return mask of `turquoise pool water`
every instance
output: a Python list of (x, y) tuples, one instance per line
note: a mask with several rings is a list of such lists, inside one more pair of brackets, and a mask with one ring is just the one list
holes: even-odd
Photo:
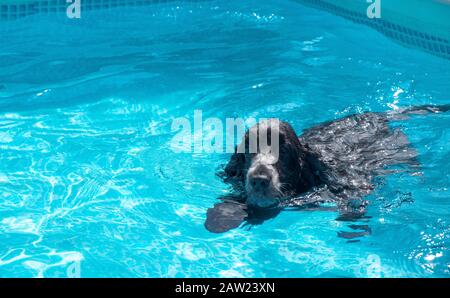
[[(83, 13), (81, 20), (70, 20), (61, 15), (37, 16), (0, 24), (0, 225), (0, 277), (325, 277), (448, 277), (450, 273), (450, 149), (450, 114), (422, 116), (394, 124), (400, 126), (420, 153), (421, 175), (398, 174), (378, 179), (378, 188), (370, 197), (369, 218), (359, 222), (336, 221), (336, 212), (284, 212), (261, 225), (236, 229), (223, 234), (212, 234), (203, 227), (207, 209), (230, 189), (214, 174), (227, 162), (229, 154), (176, 154), (169, 145), (174, 135), (171, 126), (175, 117), (193, 118), (195, 109), (203, 110), (203, 117), (276, 117), (289, 121), (298, 132), (320, 122), (364, 111), (384, 111), (400, 106), (450, 103), (450, 62), (400, 46), (374, 31), (326, 13), (286, 1), (233, 1), (147, 7)], [(348, 240), (342, 232), (359, 232), (363, 226), (370, 234)]]

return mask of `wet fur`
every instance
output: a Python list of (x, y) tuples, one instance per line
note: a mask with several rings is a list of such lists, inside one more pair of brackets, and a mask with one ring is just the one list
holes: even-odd
[[(280, 149), (279, 160), (276, 165), (281, 179), (286, 186), (284, 190), (289, 199), (287, 204), (281, 204), (277, 211), (271, 210), (266, 212), (249, 210), (245, 205), (245, 174), (249, 167), (248, 154), (240, 153), (234, 153), (225, 169), (224, 174), (225, 181), (232, 184), (237, 195), (234, 200), (226, 200), (218, 205), (225, 211), (227, 204), (236, 204), (231, 207), (237, 210), (240, 218), (249, 222), (259, 217), (263, 219), (275, 216), (283, 206), (315, 207), (324, 202), (334, 202), (341, 214), (341, 219), (363, 216), (367, 202), (362, 199), (374, 189), (373, 178), (377, 175), (385, 174), (389, 166), (400, 165), (407, 165), (407, 168), (418, 167), (417, 153), (410, 145), (406, 136), (398, 129), (389, 128), (389, 120), (401, 120), (413, 114), (419, 114), (443, 112), (449, 110), (449, 106), (436, 107), (432, 106), (421, 106), (407, 109), (393, 113), (368, 113), (353, 115), (334, 121), (327, 122), (311, 128), (298, 137), (291, 126), (285, 122), (280, 122)], [(214, 226), (210, 221), (216, 214), (213, 208), (208, 211), (206, 226), (209, 230), (214, 231)], [(237, 225), (237, 220), (233, 227)]]

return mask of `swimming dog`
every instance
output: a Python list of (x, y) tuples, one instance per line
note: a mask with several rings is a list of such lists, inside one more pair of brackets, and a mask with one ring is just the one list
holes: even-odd
[[(225, 181), (233, 186), (235, 194), (225, 198), (207, 212), (206, 228), (213, 232), (223, 232), (238, 226), (245, 220), (251, 223), (257, 223), (277, 215), (284, 207), (315, 208), (326, 202), (334, 203), (342, 218), (356, 218), (364, 215), (367, 202), (363, 198), (374, 189), (373, 178), (386, 172), (386, 167), (403, 164), (413, 167), (419, 167), (416, 151), (411, 146), (405, 134), (399, 129), (389, 128), (390, 120), (401, 120), (413, 114), (438, 113), (450, 110), (450, 105), (440, 106), (427, 105), (390, 112), (371, 112), (353, 115), (337, 120), (324, 123), (311, 128), (298, 137), (291, 125), (286, 122), (273, 119), (263, 121), (248, 130), (221, 175)], [(252, 152), (249, 147), (251, 136), (257, 134), (258, 138), (263, 131), (266, 135), (269, 147), (274, 142), (270, 136), (277, 135), (277, 157), (269, 151), (258, 148)]]

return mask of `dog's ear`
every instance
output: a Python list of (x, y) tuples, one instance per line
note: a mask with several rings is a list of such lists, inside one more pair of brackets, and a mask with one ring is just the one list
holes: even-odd
[(208, 209), (206, 219), (205, 226), (208, 231), (215, 233), (222, 233), (238, 227), (244, 222), (248, 215), (246, 210), (247, 206), (242, 203), (231, 201), (225, 201), (214, 205), (214, 207)]
[(321, 166), (319, 161), (314, 154), (312, 154), (310, 149), (302, 144), (300, 147), (298, 158), (298, 163), (300, 170), (298, 182), (297, 187), (297, 192), (303, 192), (308, 190), (320, 184), (317, 175), (316, 177), (316, 172), (320, 170)]
[(236, 149), (230, 160), (225, 168), (225, 173), (228, 178), (237, 177), (235, 178), (242, 177), (243, 177), (243, 175), (245, 164), (245, 154), (241, 153), (238, 153)]

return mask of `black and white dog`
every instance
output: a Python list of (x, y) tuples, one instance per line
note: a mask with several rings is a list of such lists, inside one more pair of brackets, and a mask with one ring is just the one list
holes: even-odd
[[(274, 119), (263, 121), (248, 130), (222, 174), (224, 180), (232, 185), (235, 193), (208, 210), (205, 226), (211, 232), (223, 232), (238, 226), (244, 221), (251, 223), (258, 223), (274, 216), (286, 206), (302, 208), (318, 207), (324, 202), (333, 202), (343, 218), (361, 217), (364, 213), (367, 202), (362, 199), (374, 189), (373, 177), (388, 171), (386, 167), (394, 165), (404, 164), (410, 167), (418, 167), (417, 153), (410, 145), (406, 136), (398, 129), (391, 129), (388, 124), (390, 120), (399, 120), (413, 114), (438, 113), (450, 110), (450, 105), (444, 106), (423, 106), (410, 108), (395, 112), (358, 114), (316, 126), (307, 130), (299, 137), (288, 123), (279, 121)], [(272, 141), (270, 135), (277, 135), (278, 156), (274, 156), (269, 152), (257, 148), (256, 152), (249, 150), (249, 136), (265, 132), (269, 147)]]

